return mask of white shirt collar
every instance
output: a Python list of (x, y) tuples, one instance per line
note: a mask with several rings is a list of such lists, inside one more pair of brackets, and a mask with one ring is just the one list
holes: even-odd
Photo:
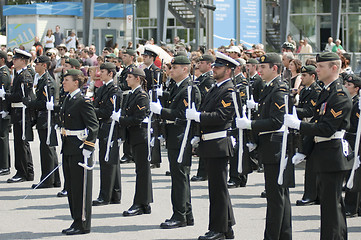
[(134, 93), (137, 89), (141, 87), (141, 85), (139, 85), (133, 90), (131, 90), (131, 93)]
[(187, 77), (181, 81), (175, 84), (177, 84), (177, 87), (179, 87), (185, 79), (189, 78)]
[(107, 86), (112, 82), (113, 82), (113, 79), (110, 80), (104, 84)]
[(270, 81), (271, 82), (266, 83), (266, 86), (269, 86), (274, 80), (275, 79), (279, 76), (277, 76)]
[(80, 89), (79, 88), (77, 89), (71, 93), (70, 94), (70, 98), (73, 98), (79, 91), (80, 93)]
[(225, 80), (223, 80), (223, 81), (216, 84), (217, 86), (218, 87), (219, 87), (226, 82), (232, 80), (229, 78)]
[(329, 84), (324, 86), (324, 89), (326, 89), (336, 80), (338, 79), (336, 79), (330, 83)]

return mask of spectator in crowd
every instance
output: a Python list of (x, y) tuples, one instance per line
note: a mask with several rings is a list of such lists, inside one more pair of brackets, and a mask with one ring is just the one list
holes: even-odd
[(72, 47), (75, 51), (76, 47), (76, 44), (77, 40), (78, 40), (74, 31), (72, 31), (69, 36), (68, 36), (66, 40), (66, 45), (69, 52)]
[(288, 42), (293, 44), (295, 48), (297, 47), (296, 43), (293, 39), (292, 35), (290, 33), (287, 37), (287, 40)]
[(46, 54), (50, 59), (50, 64), (48, 69), (48, 73), (50, 74), (53, 79), (55, 79), (54, 72), (55, 69), (57, 64), (57, 60), (56, 58), (57, 52), (55, 48), (51, 48), (53, 49), (49, 49)]
[(303, 40), (303, 45), (301, 49), (300, 53), (306, 54), (311, 53), (313, 52), (312, 47), (308, 42), (308, 40), (306, 39)]
[(44, 48), (45, 52), (46, 52), (50, 49), (54, 48), (54, 46), (55, 38), (51, 29), (48, 29), (45, 37), (44, 38), (44, 43), (45, 41)]
[(41, 43), (40, 44), (40, 40), (39, 37), (35, 37), (34, 39), (34, 43), (33, 45), (36, 49), (36, 55), (39, 56), (43, 55), (43, 47)]
[(333, 41), (333, 39), (334, 38), (330, 37), (328, 38), (328, 42), (325, 47), (324, 51), (327, 52), (331, 52), (335, 44)]
[(96, 54), (96, 49), (95, 45), (91, 45), (89, 48), (89, 56), (93, 62), (93, 66), (98, 66), (97, 56), (98, 57)]
[(115, 43), (114, 46), (114, 53), (118, 58), (119, 52), (119, 47), (118, 43)]
[(341, 51), (339, 50), (343, 50), (343, 47), (341, 45), (341, 41), (340, 39), (336, 39), (335, 44), (332, 49), (333, 50), (331, 51), (336, 53)]
[(60, 27), (58, 24), (55, 28), (55, 31), (53, 35), (54, 35), (55, 39), (54, 46), (56, 47), (61, 44), (64, 43), (64, 36), (62, 32), (60, 32)]
[(81, 57), (82, 59), (84, 64), (82, 65), (85, 66), (93, 66), (93, 62), (89, 55), (89, 50), (86, 48), (84, 48), (81, 52)]
[(9, 69), (11, 69), (13, 65), (13, 52), (9, 51), (7, 53), (7, 62), (6, 64)]

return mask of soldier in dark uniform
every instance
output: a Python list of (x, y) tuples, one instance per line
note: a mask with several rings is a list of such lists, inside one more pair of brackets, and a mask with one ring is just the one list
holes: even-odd
[(347, 147), (342, 140), (345, 130), (349, 127), (352, 104), (348, 92), (338, 80), (341, 64), (339, 56), (335, 53), (328, 52), (317, 55), (317, 74), (320, 81), (324, 82), (325, 86), (322, 90), (316, 103), (313, 121), (309, 123), (299, 120), (295, 115), (285, 115), (284, 124), (290, 128), (299, 129), (301, 134), (314, 137), (314, 145), (310, 157), (314, 162), (315, 170), (317, 173), (317, 183), (321, 207), (321, 239), (347, 239), (347, 228), (344, 203), (342, 197), (342, 186), (345, 176), (346, 171), (352, 169), (352, 161), (348, 161), (343, 150)]
[(32, 100), (29, 97), (23, 98), (23, 103), (31, 110), (35, 111), (36, 128), (37, 128), (40, 141), (40, 151), (41, 173), (40, 181), (41, 181), (48, 176), (48, 177), (41, 185), (33, 184), (31, 188), (45, 188), (60, 187), (61, 183), (60, 184), (59, 170), (57, 169), (54, 174), (48, 175), (54, 168), (58, 166), (58, 160), (56, 151), (56, 147), (58, 144), (56, 134), (54, 127), (54, 119), (52, 119), (50, 126), (50, 136), (49, 141), (47, 144), (48, 124), (48, 111), (52, 111), (47, 109), (47, 103), (54, 99), (55, 88), (53, 79), (50, 75), (47, 70), (50, 64), (50, 58), (46, 56), (39, 56), (35, 61), (35, 70), (39, 77), (36, 86), (35, 93), (36, 99)]
[[(78, 69), (80, 68), (80, 64), (78, 60), (73, 58), (66, 58), (65, 61), (64, 66), (62, 70), (62, 75), (60, 79), (61, 84), (59, 92), (59, 100), (57, 106), (59, 107), (56, 107), (54, 112), (55, 114), (55, 116), (58, 122), (60, 122), (60, 114), (59, 112), (60, 108), (63, 104), (68, 92), (65, 91), (62, 84), (63, 82), (65, 72), (70, 69)], [(66, 197), (67, 195), (67, 191), (65, 188), (65, 184), (64, 187), (61, 191), (57, 193), (57, 197)], [(60, 124), (61, 123), (57, 124), (60, 125)]]
[[(4, 98), (0, 98), (0, 176), (6, 175), (10, 174), (10, 161), (9, 140), (10, 119), (9, 112), (9, 108), (7, 103)], [(7, 53), (3, 51), (0, 51), (0, 86), (6, 93), (10, 93), (11, 82), (10, 73), (8, 68), (6, 64), (7, 62)]]
[(256, 59), (250, 58), (252, 59), (248, 59), (246, 63), (246, 70), (249, 72), (250, 88), (251, 93), (253, 96), (254, 101), (258, 103), (259, 101), (260, 95), (265, 85), (265, 83), (262, 79), (260, 75), (258, 74), (257, 69), (258, 62)]
[[(177, 56), (172, 61), (172, 67), (169, 74), (176, 83), (169, 93), (164, 93), (163, 96), (164, 107), (160, 106), (160, 102), (151, 102), (150, 106), (150, 110), (156, 114), (160, 115), (162, 119), (166, 121), (166, 145), (168, 152), (168, 156), (172, 183), (171, 188), (171, 200), (173, 207), (173, 213), (172, 217), (161, 224), (160, 227), (165, 229), (189, 226), (194, 224), (194, 220), (192, 211), (191, 200), (190, 181), (189, 177), (191, 162), (191, 151), (190, 136), (188, 136), (181, 163), (177, 162), (180, 152), (186, 126), (185, 111), (189, 104), (188, 100), (187, 87), (191, 84), (189, 76), (191, 67), (191, 61), (185, 56)], [(192, 104), (200, 105), (200, 94), (197, 86), (192, 86)]]
[[(127, 84), (127, 83), (126, 79), (130, 69), (136, 67), (134, 63), (135, 63), (136, 59), (136, 51), (131, 49), (127, 49), (123, 51), (122, 60), (123, 60), (124, 68), (121, 73), (118, 79), (118, 84), (119, 88), (123, 91), (123, 95), (127, 95), (130, 91), (131, 89)], [(126, 140), (123, 144), (123, 152), (124, 154), (120, 160), (120, 164), (121, 163), (129, 162), (133, 160), (132, 153), (129, 145)]]
[[(356, 138), (356, 135), (360, 113), (359, 104), (359, 93), (361, 86), (361, 78), (353, 74), (349, 74), (344, 78), (345, 82), (345, 87), (349, 92), (352, 99), (352, 107), (350, 121), (350, 127), (347, 131), (345, 135), (345, 140), (347, 140), (350, 145), (350, 147), (354, 150)], [(347, 188), (345, 195), (344, 202), (345, 200), (346, 217), (352, 218), (358, 216), (360, 205), (360, 192), (356, 191), (351, 191)]]
[(91, 166), (92, 162), (92, 154), (94, 150), (95, 142), (97, 137), (99, 125), (93, 105), (90, 100), (82, 96), (80, 88), (84, 82), (84, 78), (83, 74), (80, 70), (70, 69), (65, 72), (63, 83), (64, 91), (68, 92), (60, 111), (62, 122), (62, 141), (63, 167), (65, 183), (65, 188), (68, 192), (68, 199), (71, 215), (74, 221), (69, 228), (63, 230), (62, 233), (68, 235), (73, 235), (89, 233), (91, 226), (92, 171), (84, 169), (79, 163), (84, 163), (85, 158)]
[(152, 185), (150, 168), (150, 164), (148, 160), (147, 125), (145, 119), (147, 118), (149, 111), (149, 97), (142, 87), (146, 88), (145, 74), (143, 70), (136, 68), (131, 68), (128, 73), (127, 80), (128, 85), (132, 90), (126, 97), (122, 112), (113, 112), (112, 119), (119, 121), (120, 127), (125, 130), (125, 139), (129, 144), (133, 153), (136, 169), (136, 181), (135, 194), (132, 206), (128, 210), (123, 212), (123, 216), (132, 216), (151, 213), (150, 203), (153, 203)]
[[(157, 89), (162, 89), (162, 82), (163, 76), (160, 70), (154, 63), (155, 60), (158, 55), (156, 51), (150, 47), (146, 46), (143, 54), (142, 54), (145, 67), (144, 71), (146, 76), (147, 84), (147, 89), (152, 90), (152, 93), (155, 97), (151, 100), (156, 101), (157, 99), (157, 93), (158, 93)], [(161, 161), (161, 150), (159, 137), (160, 135), (160, 120), (155, 117), (152, 121), (152, 125), (154, 140), (154, 144), (152, 148), (151, 159), (151, 168), (159, 168)]]
[(217, 52), (216, 56), (216, 60), (213, 66), (213, 75), (216, 83), (206, 95), (198, 113), (195, 108), (187, 109), (186, 115), (187, 119), (195, 120), (196, 122), (200, 122), (200, 129), (199, 156), (205, 158), (207, 169), (210, 206), (208, 231), (204, 236), (200, 236), (198, 240), (217, 239), (234, 239), (234, 234), (232, 227), (235, 223), (233, 211), (227, 186), (227, 166), (229, 159), (233, 153), (231, 139), (227, 135), (227, 131), (231, 126), (234, 113), (234, 106), (232, 102), (232, 93), (234, 90), (234, 86), (231, 80), (232, 71), (239, 63), (224, 54)]
[(246, 118), (236, 118), (237, 127), (243, 129), (251, 129), (259, 135), (258, 143), (259, 157), (264, 165), (265, 186), (267, 199), (266, 228), (264, 234), (264, 239), (292, 239), (291, 214), (291, 206), (289, 196), (289, 190), (287, 186), (282, 186), (278, 185), (278, 177), (280, 169), (280, 160), (281, 144), (278, 140), (282, 125), (285, 108), (284, 96), (288, 93), (288, 86), (283, 82), (281, 82), (280, 75), (282, 68), (282, 62), (280, 56), (275, 53), (269, 53), (260, 57), (260, 62), (258, 69), (262, 78), (267, 83), (261, 94), (258, 105), (258, 114), (256, 119), (252, 121)]
[[(302, 85), (304, 86), (300, 92), (299, 103), (296, 109), (298, 118), (305, 121), (309, 121), (313, 117), (316, 104), (321, 89), (316, 81), (317, 78), (316, 67), (312, 65), (308, 65), (301, 68), (301, 75)], [(299, 153), (298, 152), (293, 160), (296, 161), (296, 157), (298, 163), (307, 157), (306, 165), (305, 169), (304, 192), (302, 199), (296, 201), (296, 206), (301, 206), (312, 205), (318, 202), (317, 186), (316, 179), (316, 173), (314, 170), (314, 165), (311, 158), (308, 158), (310, 154), (308, 150), (309, 148), (300, 146)], [(305, 137), (303, 143), (307, 146), (313, 140), (308, 137)]]
[(107, 62), (100, 65), (100, 79), (105, 84), (98, 89), (95, 95), (94, 105), (96, 114), (100, 125), (98, 137), (99, 141), (99, 152), (100, 174), (100, 192), (98, 198), (92, 202), (93, 206), (96, 206), (119, 203), (121, 198), (121, 177), (119, 161), (119, 144), (118, 140), (119, 136), (117, 127), (114, 127), (112, 142), (113, 142), (110, 148), (107, 161), (105, 160), (107, 148), (107, 142), (108, 140), (111, 122), (111, 118), (110, 118), (114, 108), (114, 103), (113, 96), (116, 96), (116, 111), (120, 108), (122, 104), (123, 95), (121, 90), (115, 85), (113, 79), (116, 73), (114, 63)]
[[(22, 121), (23, 123), (23, 109), (25, 106), (22, 102), (23, 97), (32, 96), (33, 79), (27, 69), (27, 63), (31, 55), (25, 51), (16, 48), (16, 52), (13, 58), (14, 66), (15, 70), (14, 74), (15, 74), (10, 93), (6, 93), (0, 90), (0, 98), (4, 97), (7, 102), (11, 104), (11, 108), (10, 112), (11, 116), (11, 121), (13, 125), (14, 135), (15, 165), (17, 172), (13, 177), (7, 180), (8, 183), (27, 181), (33, 181), (34, 179), (33, 162), (29, 142), (33, 140), (33, 136), (30, 121), (30, 113), (29, 109), (26, 109), (25, 114), (25, 132), (23, 135)], [(24, 96), (22, 88), (24, 90), (25, 96)]]
[[(214, 56), (205, 54), (200, 57), (198, 63), (198, 68), (202, 74), (195, 80), (195, 84), (196, 83), (201, 95), (201, 99), (203, 100), (205, 96), (215, 83), (215, 81), (213, 77), (212, 65), (215, 60)], [(207, 174), (206, 167), (206, 163), (205, 163), (203, 158), (199, 157), (199, 163), (198, 167), (197, 174), (191, 178), (191, 181), (206, 181), (208, 177)]]

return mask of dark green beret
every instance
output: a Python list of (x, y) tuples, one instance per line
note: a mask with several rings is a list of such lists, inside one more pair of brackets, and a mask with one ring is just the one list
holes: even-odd
[(111, 53), (107, 55), (106, 54), (106, 58), (117, 58), (117, 56), (113, 53)]
[(7, 60), (7, 53), (5, 51), (1, 51), (0, 49), (0, 58), (5, 58), (3, 59)]
[(316, 67), (312, 65), (305, 65), (307, 66), (302, 66), (301, 69), (301, 73), (307, 73), (314, 72), (316, 71)]
[(339, 56), (336, 53), (332, 52), (323, 52), (325, 53), (317, 54), (316, 58), (316, 62), (324, 62), (329, 61), (340, 60)]
[(187, 58), (187, 53), (184, 51), (177, 51), (174, 55), (174, 57), (181, 56), (186, 56)]
[(259, 62), (255, 59), (253, 58), (251, 58), (247, 60), (246, 63), (247, 64), (258, 64)]
[(361, 88), (361, 78), (358, 76), (354, 74), (349, 74), (343, 79), (346, 81), (350, 83), (352, 83), (356, 86), (354, 87), (358, 87)]
[(125, 49), (123, 52), (123, 54), (127, 54), (131, 56), (136, 56), (137, 54), (135, 50), (131, 49)]
[(64, 75), (64, 77), (69, 76), (69, 75), (72, 76), (83, 75), (83, 72), (81, 70), (75, 69), (70, 69), (66, 71)]
[(177, 56), (173, 58), (171, 62), (171, 64), (176, 65), (182, 65), (191, 64), (191, 61), (187, 58), (189, 57), (183, 56)]
[(78, 60), (73, 58), (69, 58), (65, 60), (65, 63), (67, 63), (74, 67), (80, 67), (80, 64)]
[(215, 57), (213, 55), (206, 54), (202, 55), (199, 59), (199, 61), (205, 61), (213, 63), (215, 61)]
[(129, 74), (131, 74), (135, 76), (139, 76), (144, 77), (146, 76), (144, 71), (142, 69), (138, 68), (130, 68), (129, 70)]
[(282, 63), (282, 61), (280, 55), (276, 53), (268, 53), (266, 54), (261, 56), (259, 62), (260, 64), (267, 63), (277, 64), (278, 63)]
[(48, 56), (44, 55), (37, 57), (34, 62), (35, 63), (45, 63), (50, 62), (50, 58)]
[(100, 69), (105, 69), (109, 70), (116, 69), (116, 68), (115, 64), (114, 64), (110, 62), (106, 62), (102, 64), (101, 63)]

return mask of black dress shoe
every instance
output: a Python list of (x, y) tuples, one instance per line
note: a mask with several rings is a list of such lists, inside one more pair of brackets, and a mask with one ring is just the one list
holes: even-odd
[(187, 226), (194, 226), (194, 218), (187, 218), (186, 223), (187, 221)]
[(122, 202), (119, 200), (112, 200), (111, 199), (110, 204), (119, 204)]
[(207, 232), (204, 236), (201, 236), (197, 239), (200, 240), (221, 240), (225, 239), (225, 237), (224, 233), (214, 232), (215, 231), (211, 231)]
[(92, 206), (98, 206), (107, 205), (110, 203), (100, 198), (99, 198), (93, 201), (92, 202)]
[(151, 164), (150, 167), (152, 169), (156, 168), (160, 168), (160, 164), (158, 163), (156, 164)]
[(34, 181), (34, 174), (32, 173), (27, 175), (29, 176), (26, 178), (26, 181)]
[(357, 211), (356, 213), (352, 213), (348, 211), (346, 211), (345, 215), (346, 213), (346, 218), (353, 218), (358, 216), (358, 215)]
[(151, 206), (149, 204), (141, 206), (143, 207), (143, 210), (144, 214), (150, 214), (151, 212)]
[(225, 235), (225, 239), (234, 239), (235, 237), (234, 232), (232, 228), (233, 227), (229, 227), (228, 231), (223, 235)]
[(180, 221), (172, 219), (168, 219), (170, 220), (166, 220), (165, 222), (161, 223), (160, 227), (163, 229), (171, 229), (176, 228), (183, 227), (187, 226), (187, 222), (185, 221)]
[(192, 181), (206, 181), (207, 179), (207, 178), (200, 176), (196, 176), (196, 175), (192, 177), (191, 180)]
[(66, 232), (74, 228), (70, 227), (66, 229), (64, 229), (62, 230), (62, 234), (66, 234)]
[(127, 156), (123, 155), (123, 156), (120, 160), (120, 164), (128, 163), (133, 161), (133, 159), (132, 159)]
[(31, 188), (33, 189), (37, 188), (36, 189), (48, 188), (52, 188), (54, 186), (50, 185), (47, 185), (42, 183), (42, 185), (41, 183), (38, 187), (37, 185), (39, 184), (32, 184)]
[(57, 197), (67, 197), (67, 191), (63, 189), (63, 190), (57, 193)]
[(67, 235), (73, 235), (86, 234), (90, 232), (89, 230), (84, 230), (72, 228), (64, 233)]
[(236, 183), (235, 181), (229, 180), (227, 183), (227, 187), (231, 189), (232, 188), (236, 188), (240, 187), (240, 184)]
[(141, 205), (137, 205), (135, 204), (131, 206), (128, 210), (123, 212), (123, 216), (131, 216), (142, 215), (144, 213), (144, 209)]
[(15, 175), (16, 176), (14, 176), (6, 181), (8, 182), (6, 183), (12, 183), (23, 182), (27, 180), (23, 177)]
[(165, 176), (171, 176), (171, 172), (170, 171), (166, 171)]
[(0, 169), (0, 176), (3, 176), (11, 174), (10, 173), (10, 169), (8, 168), (6, 169)]
[(267, 197), (265, 189), (260, 195), (261, 198), (266, 198)]
[(296, 201), (296, 206), (307, 206), (316, 204), (316, 200), (312, 200), (308, 199), (305, 200), (303, 199), (299, 200)]

